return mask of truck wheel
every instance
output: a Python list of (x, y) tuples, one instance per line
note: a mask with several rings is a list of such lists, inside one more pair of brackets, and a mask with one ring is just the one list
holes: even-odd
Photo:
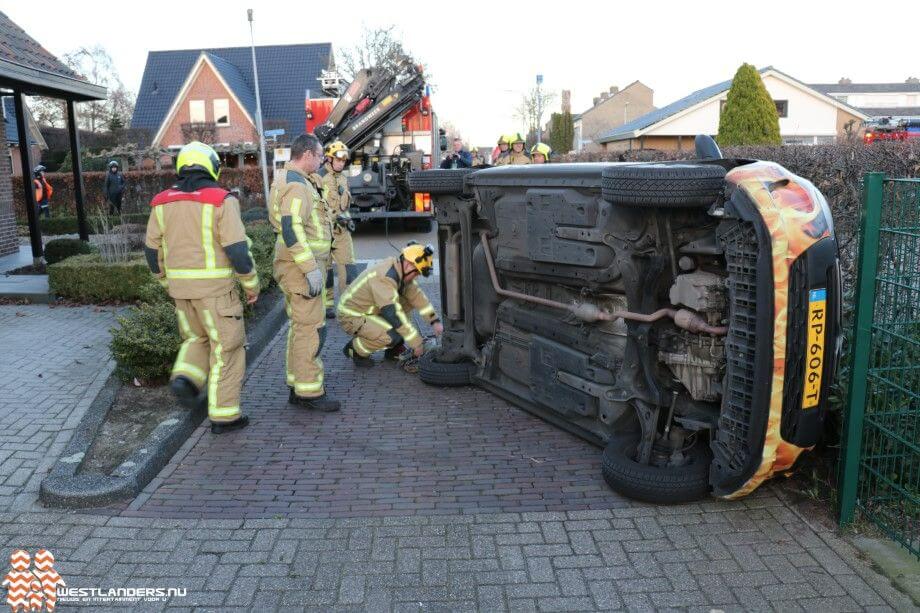
[(407, 182), (409, 189), (412, 193), (429, 193), (433, 195), (456, 195), (465, 193), (465, 177), (474, 171), (470, 169), (440, 169), (436, 170), (414, 171), (407, 174)]
[(467, 386), (471, 384), (471, 378), (477, 367), (473, 362), (465, 360), (460, 362), (450, 363), (437, 361), (437, 351), (430, 351), (419, 357), (419, 375), (421, 380), (430, 385), (445, 387)]
[(687, 452), (688, 462), (682, 466), (658, 466), (651, 464), (640, 464), (634, 459), (638, 443), (638, 433), (626, 433), (613, 436), (603, 451), (602, 462), (602, 476), (611, 488), (626, 497), (645, 502), (660, 504), (672, 504), (696, 501), (709, 495), (709, 471), (712, 455), (704, 440), (698, 438)]
[(708, 207), (722, 195), (724, 186), (725, 169), (718, 165), (698, 164), (640, 164), (610, 166), (602, 171), (602, 197), (610, 203), (639, 207), (687, 208)]

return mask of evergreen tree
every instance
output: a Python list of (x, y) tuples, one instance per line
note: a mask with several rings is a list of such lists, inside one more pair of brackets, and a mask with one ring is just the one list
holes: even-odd
[(720, 146), (745, 145), (781, 145), (778, 115), (775, 104), (765, 87), (759, 73), (753, 65), (745, 63), (736, 72), (724, 106), (721, 111), (717, 141)]
[(572, 150), (574, 137), (574, 124), (570, 111), (563, 113), (552, 113), (551, 120), (550, 136), (547, 143), (552, 149), (554, 153), (563, 154), (567, 153)]

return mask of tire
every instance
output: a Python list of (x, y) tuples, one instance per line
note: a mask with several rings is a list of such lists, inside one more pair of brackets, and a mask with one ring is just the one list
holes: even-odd
[(691, 164), (638, 164), (610, 166), (602, 171), (602, 197), (610, 203), (639, 207), (692, 208), (708, 207), (722, 195), (724, 186), (725, 169), (717, 165)]
[(709, 496), (709, 471), (712, 455), (707, 444), (701, 440), (696, 441), (688, 453), (690, 461), (686, 465), (678, 467), (661, 467), (638, 463), (633, 459), (638, 442), (638, 433), (613, 435), (603, 452), (602, 461), (602, 474), (604, 479), (612, 489), (629, 498), (645, 502), (660, 504), (675, 504), (695, 501)]
[(470, 169), (441, 169), (438, 170), (414, 171), (407, 174), (407, 183), (409, 190), (413, 193), (428, 193), (434, 195), (456, 195), (465, 193), (465, 178), (474, 170)]
[(471, 385), (471, 376), (476, 372), (476, 365), (470, 361), (464, 361), (453, 363), (440, 362), (436, 360), (436, 352), (426, 352), (419, 360), (419, 375), (421, 380), (430, 385), (445, 387), (454, 387)]

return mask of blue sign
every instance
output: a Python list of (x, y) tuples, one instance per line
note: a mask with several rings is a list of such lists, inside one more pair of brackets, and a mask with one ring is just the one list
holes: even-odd
[(538, 74), (536, 77), (536, 82), (538, 85), (543, 83), (543, 76), (542, 74)]
[(282, 136), (286, 133), (284, 129), (274, 129), (272, 130), (267, 130), (263, 132), (266, 137), (273, 137)]

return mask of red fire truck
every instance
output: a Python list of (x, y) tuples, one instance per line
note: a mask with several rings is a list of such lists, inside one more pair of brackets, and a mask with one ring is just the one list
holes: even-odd
[(877, 141), (903, 141), (920, 137), (920, 117), (884, 117), (867, 120), (864, 124), (864, 141), (867, 145)]
[(337, 140), (344, 142), (352, 152), (352, 161), (347, 170), (349, 188), (352, 195), (352, 217), (358, 220), (381, 218), (399, 218), (416, 231), (430, 231), (433, 216), (430, 197), (426, 194), (411, 194), (406, 183), (408, 172), (436, 167), (446, 141), (440, 137), (436, 116), (431, 107), (429, 87), (425, 83), (422, 68), (404, 60), (391, 69), (365, 69), (360, 71), (339, 97), (310, 98), (306, 100), (306, 130), (317, 135), (324, 144)]

